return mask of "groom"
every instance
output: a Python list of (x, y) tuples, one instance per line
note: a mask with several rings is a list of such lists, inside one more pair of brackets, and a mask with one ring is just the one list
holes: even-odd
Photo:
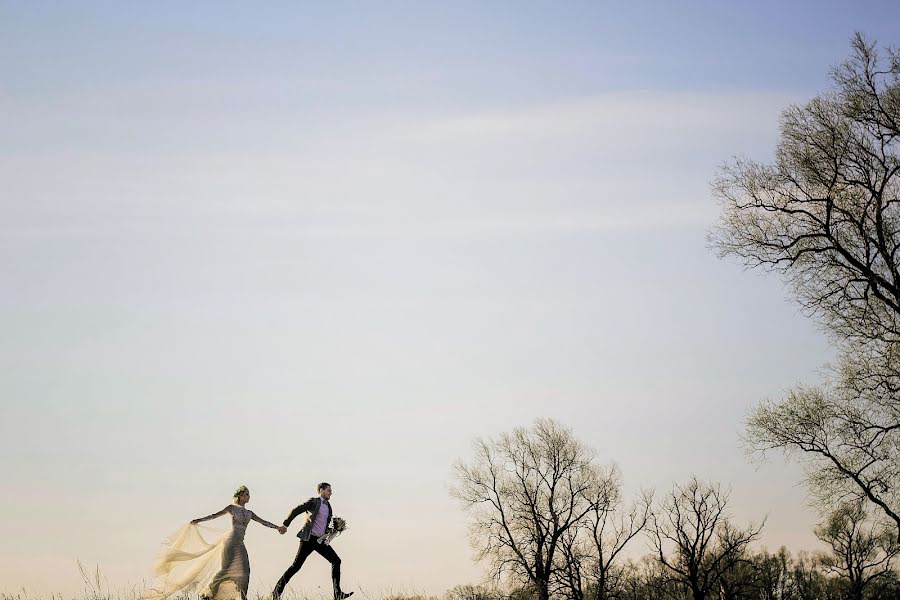
[(280, 600), (283, 591), (291, 577), (299, 571), (308, 556), (313, 552), (317, 552), (331, 563), (334, 595), (334, 600), (342, 600), (351, 596), (354, 592), (344, 593), (340, 587), (340, 570), (341, 560), (331, 546), (318, 542), (317, 538), (325, 534), (332, 517), (332, 509), (329, 501), (332, 494), (332, 490), (330, 484), (324, 482), (317, 485), (318, 497), (313, 497), (302, 504), (293, 509), (283, 523), (285, 527), (289, 526), (292, 520), (302, 513), (309, 512), (310, 516), (298, 535), (301, 541), (297, 554), (293, 562), (278, 581), (272, 594), (273, 600)]

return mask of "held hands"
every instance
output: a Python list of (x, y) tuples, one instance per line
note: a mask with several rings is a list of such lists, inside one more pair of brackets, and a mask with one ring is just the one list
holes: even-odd
[(287, 529), (287, 527), (283, 526), (278, 526), (276, 529), (278, 530), (279, 534), (283, 535), (286, 533)]

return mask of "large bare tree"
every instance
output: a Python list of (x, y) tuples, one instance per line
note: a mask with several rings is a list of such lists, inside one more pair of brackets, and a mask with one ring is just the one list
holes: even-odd
[(719, 484), (704, 482), (693, 476), (685, 485), (675, 485), (663, 498), (659, 506), (654, 512), (649, 530), (657, 559), (661, 563), (672, 582), (687, 590), (693, 600), (702, 600), (719, 595), (723, 578), (735, 569), (738, 564), (745, 559), (745, 554), (750, 543), (758, 538), (762, 526), (749, 525), (745, 528), (734, 526), (727, 513), (728, 495)]
[(560, 563), (558, 557), (563, 539), (600, 505), (607, 502), (609, 470), (598, 465), (593, 451), (575, 438), (571, 430), (550, 419), (538, 419), (531, 427), (521, 427), (492, 439), (477, 439), (474, 444), (475, 456), (470, 462), (458, 461), (455, 466), (455, 484), (450, 491), (468, 511), (470, 519), (470, 537), (478, 559), (489, 560), (496, 578), (534, 586), (541, 600), (548, 600), (554, 587), (558, 585)]
[(739, 159), (723, 167), (713, 186), (723, 208), (720, 223), (710, 234), (710, 242), (722, 256), (736, 257), (748, 266), (776, 270), (791, 284), (794, 294), (807, 313), (817, 318), (838, 348), (840, 359), (822, 386), (794, 388), (783, 401), (762, 403), (749, 419), (747, 434), (752, 447), (763, 452), (778, 448), (803, 457), (811, 490), (827, 507), (850, 495), (867, 499), (895, 523), (900, 536), (900, 400), (900, 159), (900, 53), (890, 48), (881, 56), (876, 46), (857, 34), (853, 40), (851, 57), (832, 71), (833, 88), (802, 105), (789, 107), (782, 115), (780, 137), (772, 164)]
[(711, 233), (711, 240), (721, 254), (737, 257), (750, 267), (762, 266), (779, 271), (790, 281), (799, 300), (810, 313), (820, 316), (831, 330), (845, 337), (895, 341), (900, 339), (900, 275), (897, 255), (900, 246), (900, 159), (897, 152), (900, 133), (900, 54), (889, 49), (887, 62), (880, 60), (876, 48), (857, 33), (851, 59), (832, 71), (835, 88), (803, 105), (789, 107), (782, 115), (780, 136), (773, 165), (741, 159), (723, 167), (713, 186), (723, 204), (721, 224)]

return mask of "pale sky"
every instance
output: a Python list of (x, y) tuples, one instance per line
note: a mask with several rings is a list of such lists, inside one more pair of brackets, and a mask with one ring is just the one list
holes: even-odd
[[(808, 550), (816, 546), (798, 469), (779, 460), (758, 466), (748, 463), (738, 437), (747, 409), (799, 382), (814, 382), (830, 353), (823, 336), (791, 303), (779, 280), (715, 258), (703, 237), (718, 213), (708, 187), (717, 165), (735, 154), (770, 160), (781, 109), (827, 88), (828, 67), (846, 58), (854, 29), (885, 43), (898, 43), (900, 12), (891, 2), (617, 3), (346, 3), (322, 5), (221, 3), (1, 2), (0, 7), (0, 403), (0, 474), (6, 491), (0, 518), (0, 591), (73, 594), (82, 589), (75, 559), (102, 570), (116, 590), (148, 578), (159, 541), (190, 519), (221, 509), (242, 482), (252, 489), (251, 510), (278, 522), (323, 479), (334, 485), (333, 506), (352, 528), (334, 544), (343, 559), (345, 589), (415, 589), (433, 593), (482, 578), (466, 540), (465, 517), (448, 494), (453, 460), (469, 457), (471, 440), (553, 416), (623, 470), (629, 494), (642, 486), (663, 490), (693, 474), (733, 486), (733, 514), (740, 522), (768, 516), (764, 544)], [(268, 591), (296, 552), (296, 525), (286, 537), (252, 525), (246, 538), (252, 565), (251, 590)], [(307, 592), (330, 586), (327, 562), (313, 556), (291, 585)]]

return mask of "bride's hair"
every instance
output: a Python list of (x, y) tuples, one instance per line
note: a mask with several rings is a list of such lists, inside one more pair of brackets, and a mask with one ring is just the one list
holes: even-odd
[(238, 498), (241, 494), (249, 492), (249, 489), (244, 485), (240, 485), (235, 491), (233, 495), (233, 498)]

